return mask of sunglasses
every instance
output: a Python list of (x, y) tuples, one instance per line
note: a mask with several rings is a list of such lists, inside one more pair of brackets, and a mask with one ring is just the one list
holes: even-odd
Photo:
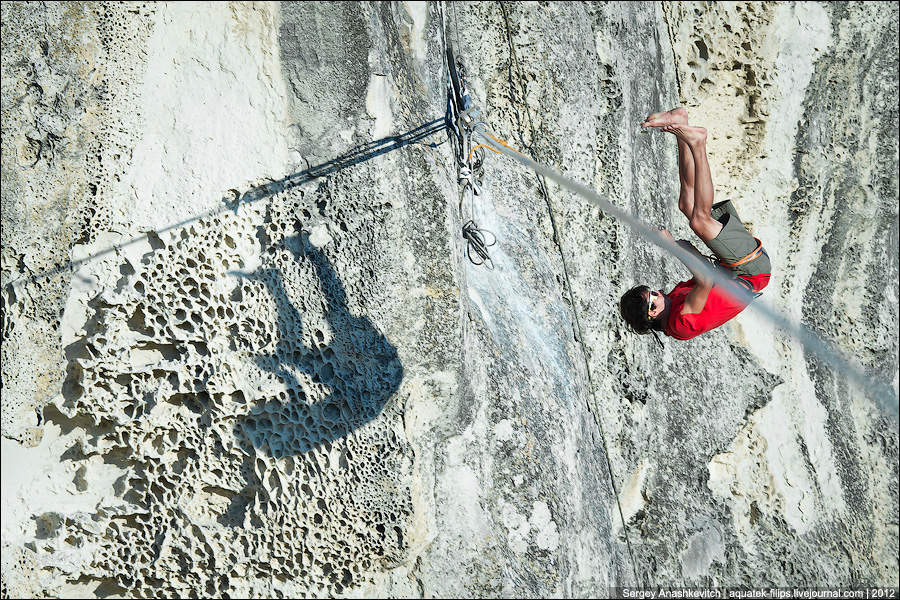
[(654, 296), (658, 294), (655, 292), (650, 291), (648, 294), (648, 307), (647, 311), (648, 313), (648, 317), (650, 317), (650, 312), (652, 311), (653, 307)]

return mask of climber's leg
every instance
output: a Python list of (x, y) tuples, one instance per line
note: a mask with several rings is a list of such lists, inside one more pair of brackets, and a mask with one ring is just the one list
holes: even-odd
[(677, 138), (688, 146), (694, 162), (694, 179), (693, 208), (689, 217), (691, 229), (705, 242), (714, 239), (722, 229), (722, 223), (710, 216), (714, 199), (714, 189), (707, 157), (706, 148), (707, 133), (705, 128), (691, 126), (684, 124), (673, 123), (662, 127), (663, 131), (673, 133)]
[(678, 148), (680, 188), (679, 201), (679, 209), (689, 220), (693, 214), (695, 198), (695, 167), (692, 152), (686, 143), (680, 139), (677, 139)]
[[(679, 177), (680, 181), (679, 209), (689, 220), (692, 216), (694, 204), (694, 176), (695, 168), (692, 154), (686, 142), (676, 137), (678, 149)], [(669, 111), (651, 114), (640, 126), (645, 127), (662, 127), (674, 124), (688, 125), (688, 115), (686, 110), (680, 106)]]

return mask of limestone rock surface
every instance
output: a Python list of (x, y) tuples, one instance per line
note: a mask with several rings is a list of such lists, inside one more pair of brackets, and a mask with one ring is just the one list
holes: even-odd
[[(898, 586), (898, 440), (896, 402), (887, 411), (754, 311), (687, 343), (628, 334), (617, 312), (618, 297), (637, 282), (668, 290), (688, 275), (681, 265), (581, 198), (495, 154), (486, 158), (484, 194), (463, 203), (446, 130), (446, 44), (457, 50), (486, 126), (518, 149), (596, 190), (648, 223), (693, 237), (679, 210), (676, 146), (671, 136), (638, 128), (647, 113), (681, 104), (709, 133), (709, 156), (718, 199), (730, 199), (773, 258), (773, 279), (760, 300), (808, 327), (898, 393), (898, 11), (896, 3), (661, 3), (405, 2), (373, 3), (2, 3), (2, 596), (123, 597), (176, 596), (600, 597), (621, 586)], [(471, 217), (496, 236), (491, 269), (470, 263), (460, 228)]]

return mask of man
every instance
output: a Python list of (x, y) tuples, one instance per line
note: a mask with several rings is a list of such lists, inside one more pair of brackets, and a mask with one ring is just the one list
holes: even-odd
[[(714, 254), (720, 267), (728, 270), (733, 279), (733, 285), (754, 293), (760, 292), (769, 282), (771, 266), (769, 258), (761, 243), (746, 230), (730, 200), (713, 204), (714, 190), (706, 153), (706, 129), (689, 125), (687, 111), (679, 107), (666, 112), (652, 114), (642, 123), (641, 127), (654, 127), (677, 137), (680, 184), (679, 209), (688, 219), (692, 230)], [(643, 334), (659, 331), (678, 340), (687, 340), (718, 327), (740, 313), (746, 306), (713, 282), (710, 278), (688, 267), (693, 277), (680, 283), (667, 294), (644, 285), (634, 287), (622, 296), (619, 307), (621, 315), (634, 333)], [(699, 256), (703, 256), (688, 240), (677, 240), (679, 245)], [(675, 241), (669, 232), (663, 228), (660, 233), (670, 241)]]

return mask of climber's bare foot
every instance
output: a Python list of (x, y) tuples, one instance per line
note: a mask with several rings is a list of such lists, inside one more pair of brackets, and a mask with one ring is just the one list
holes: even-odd
[(665, 112), (654, 113), (650, 115), (641, 123), (641, 127), (661, 127), (672, 124), (688, 124), (688, 115), (686, 110), (682, 107), (677, 107)]
[(699, 145), (705, 145), (707, 137), (707, 131), (704, 127), (691, 126), (684, 124), (672, 124), (661, 127), (662, 131), (668, 132), (674, 134), (679, 140), (683, 141), (692, 147)]

